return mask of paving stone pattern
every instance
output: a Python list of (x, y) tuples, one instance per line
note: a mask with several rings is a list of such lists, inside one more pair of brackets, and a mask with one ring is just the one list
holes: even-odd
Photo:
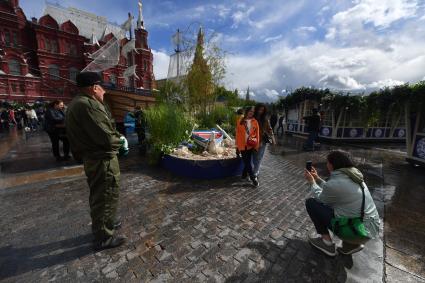
[(128, 243), (120, 248), (94, 253), (91, 248), (90, 220), (88, 206), (88, 188), (83, 177), (66, 178), (42, 183), (0, 190), (0, 282), (113, 282), (309, 282), (380, 282), (382, 278), (382, 244), (380, 240), (370, 242), (365, 250), (353, 256), (327, 257), (311, 248), (305, 238), (314, 229), (305, 211), (304, 201), (310, 194), (302, 175), (302, 168), (279, 155), (273, 155), (267, 151), (260, 179), (260, 187), (256, 188), (236, 177), (212, 181), (196, 181), (175, 177), (160, 169), (146, 166), (144, 161), (135, 155), (122, 162), (122, 187), (119, 212), (124, 224), (119, 233), (128, 237)]

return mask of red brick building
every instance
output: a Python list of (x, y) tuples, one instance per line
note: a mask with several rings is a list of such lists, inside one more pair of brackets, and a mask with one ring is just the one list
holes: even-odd
[[(109, 23), (106, 18), (73, 8), (66, 8), (53, 4), (47, 3), (43, 16), (39, 19), (34, 18), (28, 20), (19, 5), (19, 0), (0, 0), (0, 101), (18, 101), (22, 102), (49, 101), (56, 99), (69, 100), (77, 90), (74, 83), (77, 74), (93, 60), (88, 56), (96, 51), (114, 37), (118, 38), (121, 49), (129, 41), (121, 27), (115, 24)], [(134, 34), (136, 50), (127, 56), (120, 56), (118, 65), (101, 73), (105, 82), (111, 87), (149, 95), (154, 83), (153, 66), (153, 56), (148, 44), (148, 33), (144, 27), (140, 6), (138, 19), (136, 28), (129, 33)], [(133, 76), (126, 80), (122, 75), (129, 65), (137, 64), (136, 71), (137, 79)]]

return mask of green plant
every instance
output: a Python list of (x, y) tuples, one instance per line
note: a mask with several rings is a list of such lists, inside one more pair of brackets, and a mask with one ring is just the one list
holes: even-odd
[(199, 113), (196, 118), (197, 118), (197, 122), (200, 127), (203, 128), (211, 128), (216, 127), (216, 124), (222, 125), (223, 124), (229, 123), (234, 120), (234, 111), (230, 108), (221, 105), (217, 105), (208, 113)]
[(149, 156), (151, 163), (157, 163), (161, 155), (169, 153), (181, 142), (188, 139), (194, 123), (191, 119), (188, 114), (183, 111), (180, 107), (170, 104), (159, 104), (146, 110), (145, 113), (149, 135), (149, 139), (148, 142), (150, 146)]

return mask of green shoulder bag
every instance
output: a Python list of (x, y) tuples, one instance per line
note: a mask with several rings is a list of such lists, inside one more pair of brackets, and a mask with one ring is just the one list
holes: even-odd
[(362, 196), (361, 215), (362, 216), (354, 218), (342, 217), (336, 217), (332, 218), (331, 223), (331, 229), (339, 238), (348, 240), (350, 239), (369, 238), (368, 234), (363, 222), (364, 218), (365, 195), (364, 188), (364, 183), (361, 183)]

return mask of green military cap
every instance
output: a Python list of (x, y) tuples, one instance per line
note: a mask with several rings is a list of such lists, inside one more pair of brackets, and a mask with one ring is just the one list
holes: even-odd
[(78, 88), (79, 87), (86, 87), (102, 83), (102, 79), (98, 73), (94, 72), (82, 72), (78, 74), (76, 78)]

